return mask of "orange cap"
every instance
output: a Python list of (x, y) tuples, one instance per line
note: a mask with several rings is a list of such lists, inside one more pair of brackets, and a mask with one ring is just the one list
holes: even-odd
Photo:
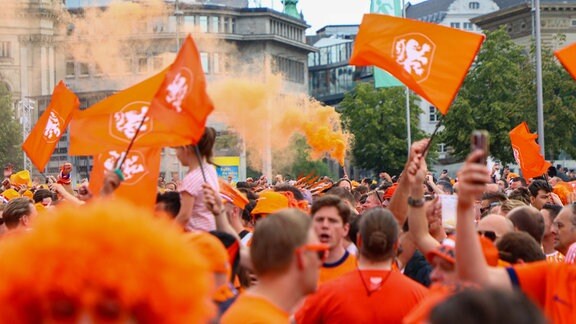
[(19, 185), (17, 186), (25, 185), (29, 187), (31, 187), (32, 186), (30, 174), (28, 170), (22, 170), (10, 176), (10, 182), (14, 185)]
[(7, 189), (1, 194), (5, 199), (9, 201), (16, 198), (20, 198), (21, 196), (16, 190), (12, 189)]
[(289, 202), (288, 198), (284, 195), (280, 193), (272, 191), (265, 191), (261, 192), (256, 204), (255, 208), (251, 212), (252, 215), (261, 214), (269, 214), (274, 213), (282, 209), (289, 207)]
[(220, 196), (224, 199), (230, 202), (239, 208), (244, 209), (246, 205), (250, 201), (240, 191), (233, 187), (227, 182), (220, 178), (219, 177)]
[[(449, 237), (442, 242), (442, 244), (435, 249), (427, 253), (426, 258), (430, 263), (435, 255), (451, 263), (455, 263), (455, 237)], [(483, 254), (489, 266), (494, 267), (498, 265), (499, 253), (495, 245), (488, 239), (482, 236), (479, 236)]]
[(384, 194), (383, 198), (386, 199), (392, 198), (392, 197), (396, 190), (398, 186), (398, 183), (395, 183), (387, 189)]
[(208, 262), (210, 271), (217, 273), (225, 273), (227, 274), (231, 271), (230, 268), (228, 253), (226, 249), (220, 240), (212, 234), (204, 232), (185, 233), (186, 240), (193, 245), (195, 249), (201, 253)]
[(26, 190), (22, 195), (22, 197), (27, 197), (25, 198), (33, 199), (33, 194), (30, 190)]

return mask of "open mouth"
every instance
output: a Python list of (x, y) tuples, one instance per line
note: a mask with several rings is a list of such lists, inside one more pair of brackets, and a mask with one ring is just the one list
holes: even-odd
[(320, 242), (325, 243), (329, 241), (330, 239), (330, 235), (326, 234), (320, 234), (319, 237)]

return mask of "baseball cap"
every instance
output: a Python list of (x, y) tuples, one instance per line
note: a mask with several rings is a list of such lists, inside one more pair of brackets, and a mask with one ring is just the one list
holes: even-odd
[(251, 212), (252, 215), (263, 214), (269, 214), (274, 213), (282, 209), (289, 207), (289, 202), (288, 198), (284, 195), (280, 193), (272, 191), (265, 191), (261, 192), (256, 204), (255, 208)]
[[(455, 263), (455, 248), (456, 244), (454, 236), (450, 236), (443, 241), (441, 245), (426, 254), (426, 258), (429, 263), (435, 255), (451, 263)], [(499, 263), (499, 254), (498, 250), (494, 244), (488, 239), (482, 236), (478, 236), (481, 244), (483, 254), (489, 266), (496, 267)]]

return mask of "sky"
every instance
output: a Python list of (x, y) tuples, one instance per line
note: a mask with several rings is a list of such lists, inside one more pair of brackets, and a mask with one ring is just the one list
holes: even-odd
[[(315, 34), (317, 30), (327, 25), (344, 24), (360, 24), (363, 14), (369, 12), (370, 8), (370, 0), (300, 0), (298, 4), (297, 8), (303, 12), (304, 18), (311, 27), (306, 32), (307, 35)], [(280, 0), (269, 0), (271, 1), (262, 0), (262, 5), (272, 5), (275, 10), (281, 11), (283, 6)]]

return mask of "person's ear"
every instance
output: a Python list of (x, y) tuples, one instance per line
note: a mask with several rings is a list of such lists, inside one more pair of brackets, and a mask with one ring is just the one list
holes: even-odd
[(348, 223), (343, 225), (344, 232), (344, 236), (348, 236), (349, 231), (350, 227), (350, 224)]

